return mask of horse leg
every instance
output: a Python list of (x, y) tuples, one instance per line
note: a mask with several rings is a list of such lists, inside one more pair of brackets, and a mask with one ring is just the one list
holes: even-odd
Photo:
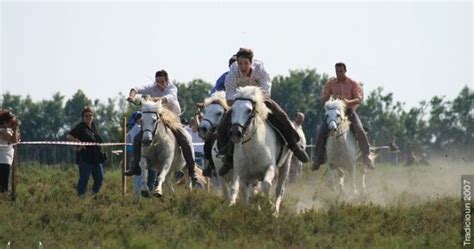
[(339, 167), (338, 166), (336, 170), (339, 178), (339, 184), (338, 182), (339, 187), (339, 191), (342, 193), (345, 193), (344, 184), (344, 171)]
[(233, 179), (231, 185), (230, 203), (228, 204), (231, 206), (235, 204), (238, 196), (239, 189), (240, 179), (234, 169), (234, 174)]
[(139, 164), (141, 171), (141, 189), (140, 191), (142, 196), (145, 197), (150, 197), (150, 191), (147, 185), (148, 177), (147, 163), (148, 164), (146, 157), (141, 157)]
[(335, 188), (335, 170), (331, 163), (328, 168), (326, 178), (327, 176), (327, 185), (333, 192)]
[(153, 190), (153, 195), (157, 197), (162, 197), (163, 193), (163, 183), (165, 183), (166, 177), (171, 167), (172, 159), (173, 159), (173, 155), (171, 155), (164, 163), (161, 171), (157, 178), (158, 182), (158, 183), (154, 191)]
[(356, 182), (356, 176), (355, 161), (351, 166), (349, 172), (349, 187), (351, 188), (352, 192), (353, 195), (357, 195), (358, 193)]
[(267, 198), (269, 198), (270, 191), (272, 184), (272, 182), (275, 177), (276, 169), (274, 165), (270, 165), (265, 173), (263, 180), (261, 184), (262, 191)]
[(241, 181), (240, 184), (242, 188), (242, 190), (244, 197), (245, 203), (248, 205), (250, 202), (250, 198), (253, 188), (254, 185), (253, 184), (245, 183)]
[(286, 159), (288, 160), (279, 168), (278, 175), (278, 180), (276, 188), (276, 192), (275, 211), (274, 215), (277, 216), (279, 215), (279, 212), (282, 199), (284, 194), (285, 188), (286, 179), (288, 178), (290, 167), (290, 160)]
[(367, 193), (366, 184), (366, 175), (367, 169), (365, 166), (361, 168), (361, 181), (362, 193), (365, 194)]
[(229, 184), (221, 177), (219, 177), (220, 183), (223, 193), (225, 200), (230, 201), (231, 197), (231, 192)]

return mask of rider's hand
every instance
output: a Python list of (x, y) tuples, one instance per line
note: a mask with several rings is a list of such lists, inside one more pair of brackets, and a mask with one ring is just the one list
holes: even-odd
[(161, 101), (161, 103), (164, 98), (162, 97), (154, 97), (151, 99), (155, 102), (157, 102)]

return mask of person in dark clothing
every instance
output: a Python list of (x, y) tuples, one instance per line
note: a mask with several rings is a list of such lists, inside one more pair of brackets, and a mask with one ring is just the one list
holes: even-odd
[[(77, 195), (82, 196), (86, 193), (88, 180), (91, 174), (94, 181), (92, 189), (92, 193), (98, 193), (102, 185), (104, 175), (103, 168), (103, 164), (105, 160), (105, 155), (99, 146), (77, 146), (76, 162), (79, 164), (79, 179), (77, 185)], [(103, 141), (93, 121), (94, 117), (94, 113), (91, 107), (87, 106), (81, 112), (82, 121), (78, 124), (68, 133), (67, 138), (69, 141), (80, 142), (85, 142), (102, 143)]]

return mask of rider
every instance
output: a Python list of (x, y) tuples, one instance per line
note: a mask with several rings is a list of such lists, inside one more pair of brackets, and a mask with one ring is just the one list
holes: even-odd
[[(166, 107), (177, 115), (180, 115), (181, 110), (177, 96), (177, 88), (173, 83), (169, 82), (168, 73), (164, 70), (156, 71), (155, 78), (155, 82), (150, 85), (142, 87), (136, 87), (131, 89), (127, 101), (132, 102), (136, 94), (145, 94), (150, 95), (150, 98), (154, 101), (159, 101), (161, 100), (165, 107)], [(195, 171), (195, 162), (190, 143), (187, 138), (184, 128), (174, 129), (170, 128), (175, 136), (177, 142), (181, 148), (188, 169), (188, 173), (191, 178), (193, 186), (197, 186), (200, 185), (197, 179)], [(140, 160), (140, 153), (134, 153), (134, 162), (130, 170), (123, 173), (128, 176), (140, 174), (139, 162)], [(143, 132), (136, 135), (133, 143), (134, 151), (139, 152), (141, 151), (141, 143)]]
[[(363, 128), (359, 117), (356, 112), (358, 105), (362, 102), (363, 96), (363, 91), (359, 83), (351, 79), (345, 75), (346, 71), (346, 65), (341, 62), (335, 64), (336, 78), (333, 77), (329, 79), (321, 93), (320, 101), (324, 106), (324, 102), (328, 101), (331, 95), (339, 98), (343, 100), (347, 107), (346, 112), (351, 123), (350, 126), (351, 131), (355, 134), (362, 152), (362, 157), (363, 161), (369, 168), (373, 169), (374, 165), (369, 156), (370, 154), (370, 149), (367, 135)], [(322, 122), (316, 141), (315, 153), (316, 159), (313, 163), (312, 170), (318, 170), (322, 164), (324, 164), (326, 160), (326, 143), (329, 132), (328, 125), (326, 122)]]
[[(227, 71), (221, 75), (216, 82), (215, 86), (212, 89), (210, 94), (212, 95), (217, 92), (220, 91), (225, 91), (225, 84), (226, 76), (228, 75), (229, 71)], [(237, 59), (236, 55), (233, 55), (229, 60), (228, 64), (229, 68)]]
[[(268, 120), (272, 126), (276, 128), (281, 133), (296, 157), (303, 162), (307, 162), (309, 158), (305, 151), (298, 146), (299, 136), (286, 113), (275, 101), (270, 98), (271, 84), (271, 80), (269, 75), (263, 66), (262, 62), (253, 59), (253, 52), (251, 49), (241, 48), (236, 55), (238, 62), (231, 65), (229, 73), (226, 78), (225, 84), (226, 98), (230, 107), (233, 104), (236, 92), (236, 88), (246, 86), (259, 86), (262, 90), (266, 98), (264, 103), (271, 111), (268, 116)], [(217, 130), (218, 138), (218, 147), (221, 154), (225, 154), (224, 165), (219, 171), (219, 175), (224, 175), (232, 168), (233, 160), (233, 144), (230, 140), (228, 132), (231, 125), (231, 114), (227, 112)]]
[[(213, 136), (205, 140), (204, 145), (204, 153), (205, 165), (208, 165), (204, 168), (203, 173), (203, 175), (207, 177), (211, 177), (212, 174), (214, 169), (215, 169), (214, 164), (212, 160), (212, 146), (215, 140), (216, 136), (214, 134)], [(221, 75), (216, 82), (215, 86), (211, 89), (210, 95), (213, 95), (219, 91), (225, 91), (225, 82), (226, 78), (229, 73), (229, 71), (227, 71)], [(235, 61), (237, 61), (237, 57), (238, 56), (234, 55), (229, 59), (228, 64), (229, 69)]]

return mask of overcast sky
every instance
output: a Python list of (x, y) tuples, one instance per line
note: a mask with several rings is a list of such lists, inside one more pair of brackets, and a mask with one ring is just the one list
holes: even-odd
[(198, 78), (213, 83), (227, 68), (227, 59), (241, 47), (253, 48), (256, 59), (262, 60), (271, 75), (288, 75), (288, 69), (316, 68), (319, 73), (334, 74), (334, 62), (346, 61), (349, 76), (365, 83), (365, 94), (381, 85), (388, 92), (393, 92), (395, 100), (403, 101), (410, 107), (435, 95), (444, 95), (449, 99), (454, 98), (465, 84), (473, 88), (473, 5), (470, 1), (428, 2), (411, 1), (399, 2), (259, 2), (138, 2), (103, 2), (50, 3), (40, 2), (1, 2), (1, 71), (0, 91), (29, 96), (36, 100), (49, 98), (58, 90), (68, 98), (80, 88), (90, 97), (104, 100), (108, 97), (115, 97), (120, 92), (127, 94), (130, 87), (150, 83), (150, 79), (158, 69), (166, 69), (174, 81), (185, 82)]

